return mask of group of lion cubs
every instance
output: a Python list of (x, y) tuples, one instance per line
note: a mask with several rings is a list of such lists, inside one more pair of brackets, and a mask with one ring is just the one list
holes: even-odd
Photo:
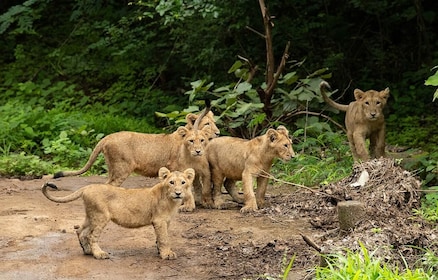
[[(43, 194), (50, 200), (60, 203), (70, 202), (82, 197), (85, 206), (86, 216), (84, 223), (76, 232), (85, 255), (90, 254), (99, 259), (109, 258), (108, 253), (99, 248), (98, 239), (107, 222), (112, 221), (121, 226), (131, 228), (153, 225), (155, 230), (157, 246), (161, 259), (174, 259), (177, 255), (169, 248), (168, 229), (171, 218), (177, 211), (194, 211), (195, 201), (207, 208), (221, 208), (224, 202), (221, 196), (222, 184), (236, 202), (245, 203), (240, 212), (254, 211), (265, 204), (265, 196), (268, 180), (264, 174), (269, 172), (275, 157), (287, 161), (294, 157), (293, 143), (285, 126), (280, 126), (276, 129), (268, 129), (265, 134), (250, 140), (226, 136), (218, 137), (219, 131), (215, 124), (213, 115), (208, 106), (200, 115), (190, 114), (186, 116), (187, 125), (170, 134), (147, 134), (132, 132), (119, 132), (111, 134), (99, 141), (86, 164), (81, 170), (55, 173), (54, 178), (79, 175), (87, 171), (95, 161), (99, 153), (103, 153), (108, 167), (108, 180), (106, 184), (94, 184), (86, 186), (65, 197), (52, 196), (47, 190), (48, 187), (57, 188), (53, 183), (45, 183), (42, 188)], [(320, 90), (325, 101), (334, 108), (346, 112), (345, 121), (349, 143), (354, 159), (366, 161), (370, 158), (366, 148), (365, 139), (370, 138), (370, 151), (371, 157), (384, 157), (385, 145), (385, 127), (382, 110), (389, 95), (389, 88), (379, 92), (372, 90), (364, 92), (358, 89), (354, 91), (356, 101), (346, 105), (339, 104), (329, 98), (326, 93), (329, 86), (324, 80), (320, 85)], [(149, 177), (159, 177), (160, 182), (151, 188), (127, 189), (119, 187), (132, 172)], [(242, 181), (243, 197), (238, 193), (235, 183), (238, 179)], [(253, 184), (255, 178), (257, 182), (257, 189), (254, 195)]]

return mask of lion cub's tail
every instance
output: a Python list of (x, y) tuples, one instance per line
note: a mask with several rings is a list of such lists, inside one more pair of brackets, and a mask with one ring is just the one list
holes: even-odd
[(335, 108), (341, 111), (347, 111), (348, 107), (348, 105), (341, 104), (336, 102), (328, 97), (326, 92), (327, 88), (329, 91), (331, 88), (330, 86), (326, 81), (322, 81), (320, 84), (320, 90), (323, 98), (325, 102), (334, 108)]
[(43, 185), (42, 190), (42, 192), (46, 198), (47, 197), (50, 200), (54, 202), (61, 203), (65, 203), (73, 201), (81, 197), (83, 192), (83, 188), (80, 189), (71, 194), (68, 195), (64, 197), (59, 197), (53, 196), (47, 191), (47, 187), (49, 187), (57, 190), (58, 189), (56, 185), (52, 183), (47, 182)]
[(104, 145), (105, 137), (98, 142), (98, 143), (92, 152), (87, 162), (84, 167), (83, 166), (80, 170), (74, 171), (60, 171), (54, 174), (53, 178), (56, 179), (56, 178), (81, 175), (90, 169), (92, 165), (96, 160), (99, 154), (102, 150)]

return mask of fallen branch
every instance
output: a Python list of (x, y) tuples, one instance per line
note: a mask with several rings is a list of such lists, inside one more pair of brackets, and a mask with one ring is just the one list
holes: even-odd
[(315, 242), (308, 237), (301, 233), (300, 234), (303, 239), (308, 245), (316, 250), (316, 251), (321, 252), (322, 250)]

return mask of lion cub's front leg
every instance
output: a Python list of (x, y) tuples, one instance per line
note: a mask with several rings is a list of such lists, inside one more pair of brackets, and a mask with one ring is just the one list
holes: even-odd
[(196, 208), (195, 203), (195, 199), (191, 190), (189, 190), (186, 194), (186, 196), (183, 201), (183, 206), (182, 204), (179, 208), (179, 211), (184, 212), (192, 212)]
[(178, 258), (177, 257), (177, 255), (171, 249), (169, 245), (168, 238), (168, 227), (169, 223), (168, 222), (163, 220), (164, 221), (157, 221), (153, 222), (153, 227), (154, 227), (157, 240), (157, 246), (159, 254), (162, 259), (169, 259), (169, 260)]
[(250, 212), (258, 210), (256, 199), (253, 188), (253, 178), (252, 174), (248, 171), (244, 171), (242, 177), (243, 188), (244, 196), (244, 205), (241, 209), (240, 212), (244, 213), (245, 212)]

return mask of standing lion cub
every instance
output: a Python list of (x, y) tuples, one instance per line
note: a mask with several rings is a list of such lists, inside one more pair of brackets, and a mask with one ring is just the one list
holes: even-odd
[[(213, 183), (213, 199), (216, 207), (220, 209), (222, 204), (221, 195), (222, 183), (235, 201), (241, 202), (235, 186), (235, 181), (242, 180), (244, 197), (244, 207), (242, 207), (241, 212), (257, 211), (258, 207), (263, 207), (265, 202), (265, 195), (268, 182), (268, 178), (263, 176), (265, 172), (269, 172), (273, 163), (274, 158), (278, 158), (287, 161), (295, 156), (288, 130), (284, 126), (280, 126), (276, 129), (268, 129), (264, 135), (248, 140), (235, 137), (220, 137), (211, 140), (207, 147), (207, 155), (210, 166), (211, 176)], [(256, 195), (254, 194), (253, 187), (254, 178), (257, 180), (257, 186)]]
[[(358, 88), (354, 90), (355, 101), (347, 105), (337, 103), (328, 97), (325, 90), (330, 87), (328, 83), (324, 81), (320, 83), (320, 90), (325, 102), (338, 110), (346, 112), (345, 121), (347, 132), (347, 136), (352, 154), (355, 161), (361, 160), (366, 161), (372, 158), (385, 157), (385, 123), (383, 111), (390, 93), (389, 88), (381, 91), (369, 90), (364, 92)], [(368, 137), (370, 141), (369, 145), (370, 153), (368, 153), (366, 146), (366, 140)]]
[(208, 138), (218, 137), (219, 131), (215, 123), (212, 112), (207, 108), (199, 115), (189, 114), (186, 116), (187, 124), (185, 127), (180, 127), (174, 132), (170, 134), (149, 134), (126, 131), (116, 132), (108, 135), (99, 141), (92, 152), (85, 166), (76, 171), (61, 171), (54, 174), (54, 179), (69, 176), (76, 176), (84, 173), (90, 169), (100, 153), (103, 153), (108, 169), (108, 179), (106, 183), (116, 186), (120, 186), (126, 179), (133, 172), (146, 177), (156, 177), (160, 167), (165, 166), (173, 159), (178, 157), (178, 153), (183, 142), (191, 136), (194, 132), (194, 127), (205, 132)]
[(169, 246), (168, 229), (171, 218), (176, 213), (183, 200), (191, 192), (191, 188), (196, 172), (190, 167), (183, 172), (177, 171), (171, 172), (163, 166), (159, 171), (160, 182), (151, 188), (127, 189), (106, 184), (93, 184), (83, 187), (71, 194), (64, 197), (51, 196), (46, 187), (57, 188), (53, 183), (45, 183), (42, 188), (43, 194), (50, 200), (59, 203), (65, 203), (73, 201), (82, 197), (85, 206), (86, 216), (84, 223), (77, 231), (78, 239), (85, 255), (92, 255), (97, 259), (109, 259), (109, 254), (101, 249), (98, 244), (99, 237), (105, 226), (110, 221), (127, 228), (137, 228), (152, 224), (155, 230), (158, 251), (162, 259), (175, 259), (176, 255)]

